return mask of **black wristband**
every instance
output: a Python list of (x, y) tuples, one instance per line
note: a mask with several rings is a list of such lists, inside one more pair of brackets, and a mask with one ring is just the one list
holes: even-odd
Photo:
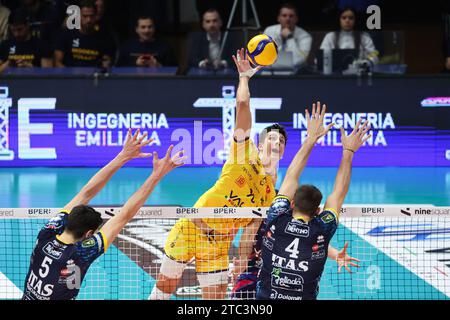
[(356, 152), (350, 149), (344, 149), (344, 152), (346, 150), (352, 152), (354, 155), (355, 153)]

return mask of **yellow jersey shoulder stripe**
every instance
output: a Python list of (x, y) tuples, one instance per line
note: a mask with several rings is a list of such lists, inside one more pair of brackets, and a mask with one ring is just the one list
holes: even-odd
[(274, 201), (278, 199), (285, 199), (289, 201), (290, 201), (290, 198), (286, 196), (282, 195), (277, 195), (274, 199)]
[(324, 211), (328, 211), (332, 213), (335, 217), (337, 221), (339, 218), (339, 213), (333, 208), (325, 208)]
[(105, 254), (108, 248), (108, 244), (109, 246), (108, 240), (104, 233), (101, 230), (99, 233), (101, 235), (103, 242), (104, 248), (104, 252)]
[(63, 209), (59, 211), (61, 213), (70, 214), (70, 211), (65, 209)]

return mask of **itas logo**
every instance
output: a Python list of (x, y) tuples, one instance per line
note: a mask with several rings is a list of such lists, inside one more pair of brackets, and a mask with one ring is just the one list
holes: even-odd
[(16, 54), (16, 46), (11, 46), (9, 52), (9, 54), (13, 54), (12, 55)]
[(302, 224), (296, 221), (292, 221), (287, 224), (285, 231), (287, 233), (296, 236), (304, 237), (308, 237), (309, 235), (309, 226), (304, 224)]
[(239, 186), (237, 187), (242, 188), (246, 183), (246, 182), (245, 178), (241, 175), (235, 180), (235, 183)]
[(80, 41), (77, 37), (77, 39), (73, 39), (72, 47), (78, 48), (80, 45)]

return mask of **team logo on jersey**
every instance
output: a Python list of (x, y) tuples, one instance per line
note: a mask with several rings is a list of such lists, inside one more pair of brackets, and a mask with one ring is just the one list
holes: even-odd
[(80, 41), (77, 37), (76, 39), (73, 39), (72, 46), (78, 48), (80, 45)]
[(275, 232), (275, 225), (272, 225), (268, 231), (266, 233), (266, 237), (270, 239), (271, 240), (275, 240), (275, 238), (273, 236)]
[(274, 299), (273, 300), (277, 299), (278, 293), (276, 290), (272, 289), (271, 290), (270, 299)]
[(74, 268), (75, 264), (74, 260), (71, 259), (67, 261), (66, 266), (66, 267), (61, 269), (59, 283), (65, 282), (66, 278), (74, 274)]
[(276, 288), (285, 289), (283, 290), (302, 292), (303, 290), (303, 286), (304, 280), (301, 276), (296, 274), (283, 271), (281, 268), (273, 268), (271, 276), (271, 283), (272, 287)]
[(263, 177), (260, 181), (260, 186), (264, 186), (267, 182), (267, 177)]
[(325, 258), (325, 250), (323, 249), (316, 252), (313, 252), (311, 256), (311, 258), (312, 260), (316, 260)]
[(48, 242), (43, 248), (43, 252), (47, 255), (57, 260), (61, 258), (63, 252), (54, 246), (52, 242)]
[(9, 54), (15, 54), (16, 52), (16, 46), (11, 46), (9, 52)]
[(314, 244), (312, 247), (312, 251), (315, 252), (319, 251), (318, 250), (323, 248), (325, 246), (322, 244)]
[(319, 235), (317, 238), (317, 243), (323, 243), (324, 241), (324, 236), (323, 235)]
[(95, 246), (95, 244), (96, 244), (94, 239), (92, 238), (88, 239), (87, 239), (82, 242), (82, 246), (83, 248), (87, 248)]
[(309, 226), (305, 224), (299, 224), (298, 222), (294, 221), (287, 223), (287, 225), (285, 231), (287, 233), (296, 236), (304, 237), (308, 237), (309, 235)]
[(322, 217), (321, 220), (325, 223), (329, 223), (333, 221), (335, 220), (333, 219), (335, 219), (333, 214), (332, 213), (328, 213)]
[(246, 181), (244, 177), (241, 174), (235, 181), (236, 184), (241, 188), (245, 185)]
[(273, 250), (273, 244), (267, 237), (263, 237), (263, 245), (266, 246), (269, 250)]

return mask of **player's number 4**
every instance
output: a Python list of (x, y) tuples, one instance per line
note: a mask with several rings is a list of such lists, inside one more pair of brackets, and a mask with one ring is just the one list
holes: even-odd
[(299, 238), (295, 238), (288, 247), (286, 247), (285, 251), (289, 253), (290, 253), (290, 258), (296, 259), (298, 258), (299, 250), (298, 251), (299, 243)]

